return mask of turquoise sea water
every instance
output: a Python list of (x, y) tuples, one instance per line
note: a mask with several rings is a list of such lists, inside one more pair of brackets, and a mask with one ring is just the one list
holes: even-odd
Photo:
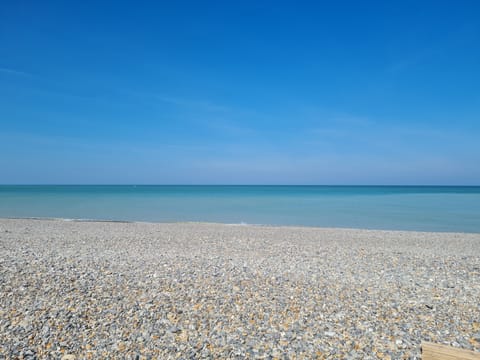
[(480, 232), (480, 187), (400, 186), (121, 186), (0, 186), (0, 217), (32, 217), (166, 222), (188, 221), (311, 226), (436, 231)]

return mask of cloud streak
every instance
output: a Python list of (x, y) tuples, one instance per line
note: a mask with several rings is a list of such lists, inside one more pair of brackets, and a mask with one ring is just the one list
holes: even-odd
[(9, 68), (1, 67), (0, 68), (0, 73), (9, 74), (7, 75), (25, 76), (32, 76), (32, 74), (25, 72)]
[(247, 136), (256, 135), (260, 132), (256, 128), (245, 125), (244, 118), (253, 119), (251, 118), (262, 119), (267, 115), (260, 114), (253, 110), (239, 108), (233, 107), (209, 100), (197, 99), (192, 99), (155, 93), (139, 93), (129, 92), (129, 94), (146, 99), (150, 102), (154, 102), (164, 104), (171, 105), (185, 117), (190, 121), (198, 124), (205, 128), (209, 128), (217, 132), (233, 136)]
[(154, 97), (162, 102), (184, 107), (194, 108), (198, 108), (206, 111), (213, 112), (230, 112), (234, 110), (229, 107), (208, 101), (202, 100), (194, 100), (181, 98), (177, 97), (173, 97), (161, 95), (154, 95)]

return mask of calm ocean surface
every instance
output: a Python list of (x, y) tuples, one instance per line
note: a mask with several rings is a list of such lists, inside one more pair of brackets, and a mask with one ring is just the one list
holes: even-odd
[(260, 224), (387, 229), (433, 231), (480, 232), (480, 187), (400, 186), (0, 186), (0, 217), (33, 217), (166, 222), (193, 221)]

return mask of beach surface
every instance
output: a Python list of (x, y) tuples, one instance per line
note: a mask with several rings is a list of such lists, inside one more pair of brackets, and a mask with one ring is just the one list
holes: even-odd
[(243, 358), (287, 359), (314, 358), (368, 359), (385, 358), (420, 358), (420, 341), (433, 341), (480, 352), (480, 234), (415, 232), (185, 223), (122, 223), (16, 219), (0, 219), (0, 358), (59, 359), (137, 358), (142, 359)]

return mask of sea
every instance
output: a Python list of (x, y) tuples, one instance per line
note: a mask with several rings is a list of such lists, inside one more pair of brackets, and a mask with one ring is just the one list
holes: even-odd
[(307, 226), (374, 229), (480, 233), (480, 186), (259, 186), (249, 186), (137, 185), (1, 185), (0, 190), (0, 218), (58, 218), (70, 220), (134, 221), (155, 222), (210, 222), (232, 224)]

